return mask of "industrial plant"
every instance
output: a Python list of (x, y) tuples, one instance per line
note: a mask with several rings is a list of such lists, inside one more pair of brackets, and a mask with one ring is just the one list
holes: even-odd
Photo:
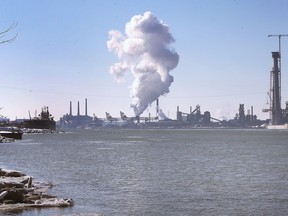
[(156, 111), (153, 115), (150, 113), (146, 116), (142, 116), (143, 111), (130, 117), (126, 116), (124, 112), (120, 111), (120, 116), (118, 117), (111, 116), (108, 110), (105, 114), (106, 118), (98, 118), (94, 113), (92, 117), (88, 115), (88, 101), (86, 97), (85, 102), (85, 107), (84, 116), (80, 111), (80, 102), (77, 103), (77, 113), (75, 116), (72, 111), (72, 101), (70, 101), (70, 108), (68, 113), (62, 116), (58, 122), (56, 123), (46, 107), (42, 110), (41, 114), (37, 117), (26, 120), (13, 122), (13, 124), (2, 121), (1, 125), (4, 126), (10, 125), (22, 128), (38, 128), (55, 130), (56, 128), (60, 130), (82, 128), (165, 128), (257, 128), (280, 129), (288, 129), (288, 101), (283, 110), (281, 106), (281, 37), (286, 35), (268, 35), (271, 36), (277, 36), (279, 39), (279, 51), (272, 52), (273, 66), (270, 72), (270, 89), (268, 93), (269, 101), (269, 107), (262, 110), (264, 112), (269, 112), (270, 116), (269, 119), (263, 120), (259, 120), (255, 114), (252, 105), (249, 110), (245, 110), (244, 104), (239, 104), (238, 113), (236, 113), (234, 118), (229, 120), (223, 120), (213, 117), (209, 111), (204, 111), (202, 114), (200, 105), (196, 105), (193, 109), (191, 105), (188, 113), (180, 109), (180, 107), (175, 105), (176, 119), (171, 119), (165, 116), (165, 115), (159, 107), (159, 98), (155, 100), (156, 106)]
[[(171, 119), (165, 116), (159, 106), (159, 99), (156, 100), (156, 110), (154, 115), (150, 114), (147, 116), (137, 116), (127, 117), (124, 112), (120, 111), (120, 117), (112, 117), (107, 111), (105, 114), (106, 118), (98, 118), (94, 113), (92, 117), (88, 115), (88, 101), (86, 97), (85, 102), (85, 107), (84, 116), (80, 111), (80, 102), (77, 103), (77, 114), (73, 116), (72, 101), (70, 101), (70, 106), (69, 113), (63, 115), (57, 123), (56, 128), (61, 130), (83, 128), (165, 128), (257, 128), (280, 129), (288, 129), (288, 101), (284, 109), (281, 108), (281, 54), (278, 50), (277, 52), (272, 52), (273, 66), (270, 75), (270, 89), (268, 93), (269, 101), (269, 107), (262, 110), (264, 112), (269, 112), (270, 116), (268, 120), (258, 120), (253, 110), (253, 106), (245, 112), (244, 104), (239, 104), (238, 113), (236, 113), (234, 118), (229, 120), (221, 120), (213, 117), (209, 111), (204, 111), (202, 114), (200, 105), (196, 105), (194, 109), (190, 106), (189, 112), (182, 111), (179, 106), (175, 106), (176, 119)], [(40, 117), (19, 122), (13, 122), (13, 126), (18, 126), (21, 128), (36, 128), (39, 124), (38, 128), (48, 128), (54, 130), (55, 128), (55, 122), (47, 107), (43, 108)]]
[(200, 105), (196, 105), (193, 110), (191, 105), (189, 112), (181, 111), (179, 106), (176, 107), (176, 119), (171, 119), (166, 117), (159, 108), (159, 99), (156, 100), (156, 113), (154, 117), (149, 113), (148, 117), (138, 116), (128, 117), (120, 110), (120, 117), (113, 117), (106, 111), (106, 118), (97, 118), (94, 113), (93, 117), (87, 115), (87, 99), (85, 99), (85, 115), (80, 115), (80, 106), (78, 101), (77, 115), (72, 115), (72, 103), (70, 100), (70, 112), (59, 119), (57, 126), (62, 129), (71, 128), (97, 128), (101, 127), (106, 128), (112, 127), (145, 128), (215, 128), (257, 128), (280, 129), (288, 129), (288, 101), (284, 109), (281, 108), (281, 37), (286, 35), (268, 35), (270, 36), (277, 36), (279, 39), (279, 51), (275, 52), (272, 52), (273, 66), (270, 75), (270, 89), (268, 93), (269, 99), (269, 108), (263, 109), (263, 112), (270, 112), (270, 118), (266, 120), (259, 120), (254, 113), (252, 105), (245, 115), (245, 109), (244, 104), (239, 104), (238, 114), (237, 112), (234, 118), (229, 120), (221, 120), (213, 117), (209, 111), (201, 112)]
[(239, 104), (239, 111), (232, 120), (222, 120), (212, 117), (209, 111), (201, 112), (200, 105), (196, 105), (194, 109), (190, 105), (190, 112), (185, 112), (181, 111), (179, 106), (176, 107), (176, 119), (171, 119), (166, 117), (159, 108), (159, 99), (156, 100), (156, 113), (154, 117), (149, 112), (149, 115), (145, 117), (141, 116), (127, 117), (124, 112), (120, 111), (120, 117), (112, 117), (107, 111), (105, 114), (107, 118), (97, 118), (94, 113), (93, 118), (87, 114), (88, 106), (88, 101), (86, 97), (85, 102), (85, 114), (81, 116), (80, 107), (80, 103), (78, 100), (77, 109), (77, 115), (73, 115), (72, 110), (72, 101), (70, 101), (70, 107), (69, 112), (61, 117), (57, 124), (59, 129), (91, 128), (155, 128), (229, 128), (259, 128), (268, 123), (268, 120), (259, 120), (256, 115), (253, 114), (253, 106), (251, 110), (247, 110), (247, 115), (245, 112), (244, 104)]

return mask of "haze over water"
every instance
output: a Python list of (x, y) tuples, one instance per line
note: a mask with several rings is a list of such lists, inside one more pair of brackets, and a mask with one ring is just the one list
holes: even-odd
[(271, 215), (286, 215), (288, 211), (288, 131), (248, 130), (212, 130), (208, 129), (186, 130), (135, 130), (110, 129), (106, 130), (80, 130), (59, 134), (47, 134), (25, 135), (23, 140), (13, 143), (0, 145), (0, 167), (15, 169), (33, 176), (38, 181), (51, 182), (55, 185), (48, 193), (65, 198), (74, 198), (75, 206), (71, 208), (60, 209), (56, 208), (49, 209), (25, 211), (12, 214), (21, 216), (34, 215), (72, 215), (93, 213), (104, 215)]

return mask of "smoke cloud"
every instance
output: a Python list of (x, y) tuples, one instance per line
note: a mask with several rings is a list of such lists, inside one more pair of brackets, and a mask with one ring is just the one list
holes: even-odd
[(158, 113), (160, 121), (161, 120), (165, 120), (169, 119), (162, 110), (163, 109), (159, 109), (159, 113)]
[(107, 43), (107, 46), (110, 52), (114, 52), (120, 61), (110, 67), (110, 72), (118, 82), (124, 79), (125, 72), (130, 72), (133, 74), (134, 80), (130, 89), (130, 94), (132, 98), (131, 106), (136, 116), (141, 115), (146, 108), (154, 101), (162, 95), (169, 93), (169, 88), (174, 79), (169, 73), (172, 70), (176, 67), (179, 61), (179, 56), (170, 45), (175, 41), (169, 31), (169, 27), (161, 21), (160, 21), (150, 12), (145, 12), (143, 16), (139, 15), (133, 16), (129, 22), (125, 25), (125, 35), (118, 31), (114, 30), (109, 31), (109, 39)]

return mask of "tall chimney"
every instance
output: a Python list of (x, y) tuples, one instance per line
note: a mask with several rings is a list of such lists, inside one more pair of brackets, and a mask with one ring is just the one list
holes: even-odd
[(69, 115), (72, 116), (72, 101), (70, 101), (70, 111)]
[(282, 114), (280, 100), (280, 73), (278, 65), (280, 54), (279, 52), (272, 52), (272, 56), (274, 61), (274, 66), (272, 72), (272, 78), (273, 82), (272, 91), (272, 120), (272, 125), (277, 125), (282, 123)]
[(159, 97), (156, 101), (156, 116), (158, 116), (159, 112)]
[(180, 112), (179, 107), (178, 105), (177, 107), (177, 111), (176, 115), (177, 121), (182, 121), (182, 112)]
[(87, 116), (87, 98), (85, 98), (85, 116)]
[(78, 106), (77, 115), (80, 116), (80, 104), (78, 100)]

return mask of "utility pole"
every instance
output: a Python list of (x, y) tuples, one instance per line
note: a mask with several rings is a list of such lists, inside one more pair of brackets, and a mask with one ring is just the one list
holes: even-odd
[(288, 34), (278, 34), (276, 35), (268, 35), (268, 37), (278, 37), (279, 41), (278, 44), (279, 42), (279, 49), (278, 47), (279, 55), (279, 87), (280, 105), (281, 103), (281, 68), (282, 70), (281, 63), (281, 37), (288, 37)]

